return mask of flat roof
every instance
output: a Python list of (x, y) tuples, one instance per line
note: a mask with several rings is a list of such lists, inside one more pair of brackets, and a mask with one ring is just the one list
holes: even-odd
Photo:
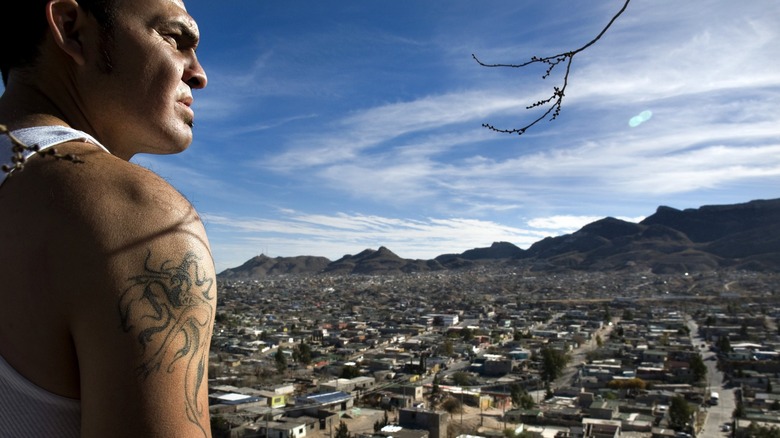
[(229, 393), (216, 397), (220, 400), (227, 401), (237, 401), (244, 400), (252, 397), (248, 395), (239, 394), (235, 393)]

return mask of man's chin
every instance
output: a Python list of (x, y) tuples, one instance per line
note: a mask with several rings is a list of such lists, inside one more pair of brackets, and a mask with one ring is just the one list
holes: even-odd
[(189, 148), (189, 144), (182, 147), (174, 147), (162, 149), (156, 149), (151, 151), (145, 152), (151, 155), (174, 155), (183, 152)]

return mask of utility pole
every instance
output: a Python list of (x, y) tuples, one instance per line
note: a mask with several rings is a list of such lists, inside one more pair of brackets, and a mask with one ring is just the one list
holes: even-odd
[(463, 421), (464, 401), (463, 393), (464, 391), (462, 387), (460, 389), (461, 400), (460, 413), (460, 423), (462, 427)]
[(506, 411), (507, 399), (505, 398), (503, 399), (502, 400), (502, 416), (503, 424), (503, 428), (505, 431), (507, 427), (506, 424)]
[(480, 416), (480, 426), (483, 426), (484, 424), (483, 409), (483, 404), (481, 392), (479, 398)]

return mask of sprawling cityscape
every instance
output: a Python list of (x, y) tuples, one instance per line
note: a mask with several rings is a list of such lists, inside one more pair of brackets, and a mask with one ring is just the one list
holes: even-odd
[(222, 281), (208, 373), (213, 436), (218, 437), (399, 437), (406, 438), (495, 437), (597, 437), (778, 436), (780, 424), (780, 388), (778, 274), (731, 270), (663, 275), (638, 272), (534, 273), (525, 269), (481, 267), (467, 270), (397, 275), (280, 275), (245, 281)]

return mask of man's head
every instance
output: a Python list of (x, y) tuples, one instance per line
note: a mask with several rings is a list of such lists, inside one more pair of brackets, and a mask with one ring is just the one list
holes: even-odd
[[(99, 140), (116, 156), (127, 159), (137, 153), (169, 154), (182, 151), (191, 144), (194, 115), (191, 106), (193, 99), (192, 90), (206, 87), (206, 75), (195, 54), (200, 38), (197, 24), (187, 11), (182, 0), (13, 0), (14, 4), (28, 1), (40, 6), (40, 18), (37, 8), (13, 7), (38, 30), (25, 30), (25, 44), (16, 50), (8, 43), (19, 39), (5, 33), (1, 57), (4, 78), (9, 73), (6, 91), (21, 90), (13, 95), (19, 98), (37, 100), (41, 105), (38, 110), (52, 115), (71, 127), (85, 131)], [(2, 22), (9, 16), (3, 11), (0, 27), (5, 32)]]
[[(3, 5), (0, 17), (0, 67), (3, 83), (7, 85), (10, 68), (22, 68), (30, 66), (36, 60), (40, 53), (40, 46), (43, 42), (48, 31), (48, 26), (46, 14), (46, 6), (49, 0), (13, 0)], [(106, 43), (110, 42), (110, 30), (114, 23), (116, 7), (120, 0), (77, 0), (77, 3), (101, 25)], [(110, 58), (107, 63), (110, 67)]]

